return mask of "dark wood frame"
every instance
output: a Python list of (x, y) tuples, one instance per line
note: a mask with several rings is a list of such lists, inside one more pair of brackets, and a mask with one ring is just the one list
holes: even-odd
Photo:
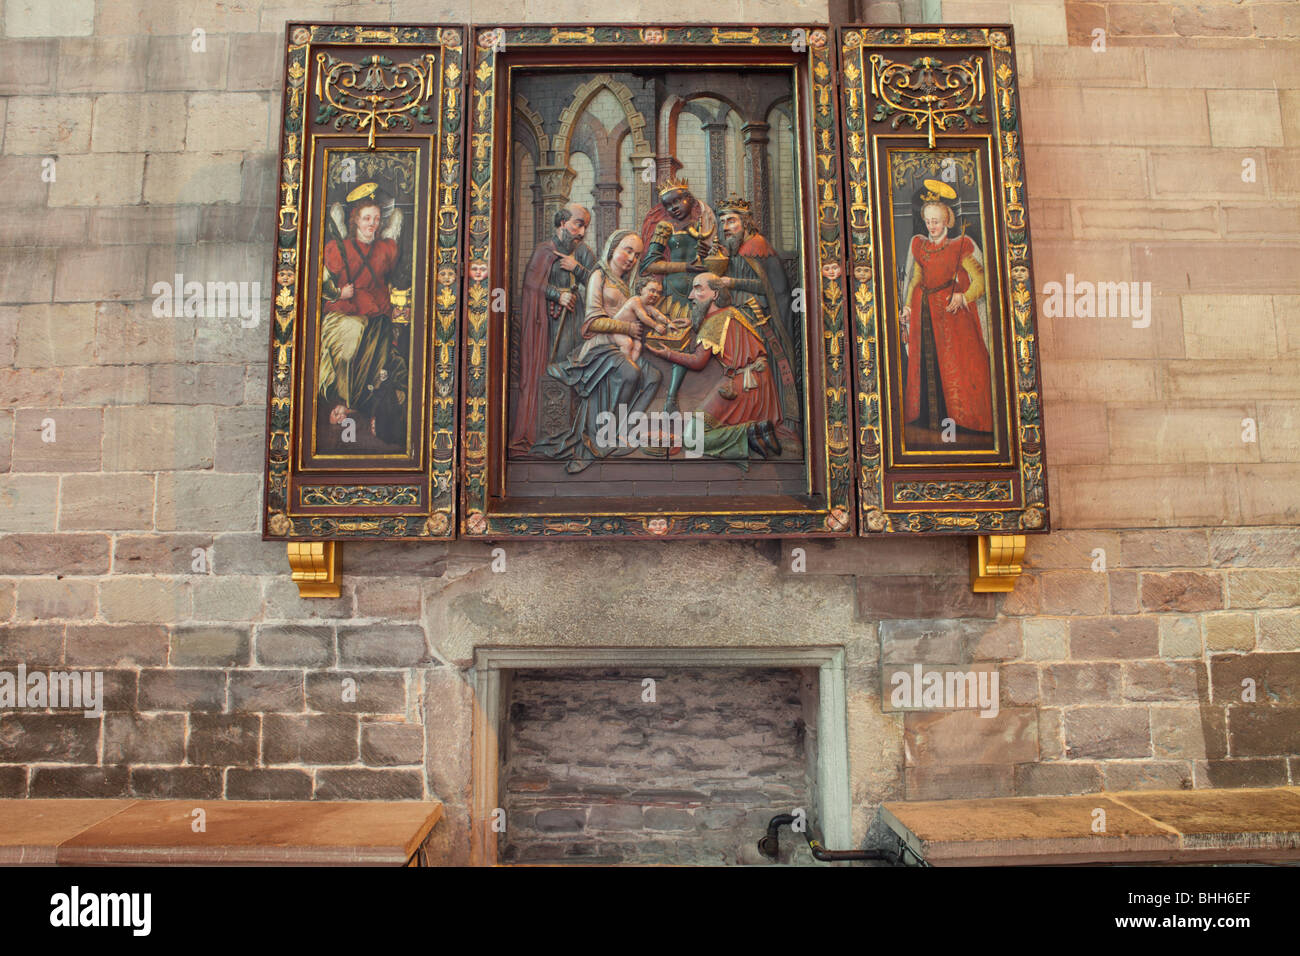
[[(838, 29), (844, 142), (843, 155), (847, 211), (846, 226), (855, 333), (859, 525), (862, 533), (1022, 534), (1047, 532), (1049, 524), (1041, 411), (1041, 390), (1012, 27), (929, 25), (876, 27), (850, 25)], [(891, 130), (888, 117), (877, 119), (867, 52), (884, 49), (901, 61), (950, 52), (980, 55), (987, 67), (980, 103), (987, 118), (982, 123), (972, 120), (965, 131), (987, 135), (992, 181), (988, 183), (986, 221), (996, 233), (997, 258), (984, 249), (986, 276), (996, 277), (1001, 294), (1001, 354), (994, 356), (1005, 401), (997, 406), (998, 382), (994, 382), (995, 416), (1011, 418), (1006, 453), (973, 463), (958, 453), (937, 453), (929, 468), (896, 456), (900, 416), (887, 414), (899, 406), (902, 390), (899, 369), (893, 359), (894, 330), (876, 308), (892, 316), (897, 308), (876, 241), (889, 241), (879, 217), (889, 198), (878, 194), (874, 177), (876, 143), (887, 136), (893, 145), (910, 141), (926, 149), (929, 135), (907, 127)], [(945, 138), (947, 130), (939, 129), (932, 148), (964, 142)]]
[[(263, 537), (290, 540), (454, 538), (457, 374), (461, 280), (460, 257), (464, 87), (463, 44), (466, 32), (462, 26), (394, 27), (287, 23), (275, 265), (274, 320), (271, 327), (267, 455)], [(318, 207), (321, 194), (314, 175), (316, 144), (327, 139), (332, 148), (422, 147), (430, 154), (415, 203), (424, 212), (411, 305), (412, 389), (407, 401), (414, 411), (411, 455), (398, 468), (361, 457), (326, 470), (310, 456), (312, 362), (316, 362), (312, 297), (317, 271), (310, 254), (319, 254), (311, 231), (328, 211)], [(364, 121), (335, 128), (335, 115), (323, 119), (315, 110), (319, 101), (317, 53), (323, 48), (383, 55), (397, 63), (436, 50), (436, 66), (426, 61), (420, 98), (427, 118), (415, 117), (407, 128), (395, 121), (384, 127)]]
[[(705, 25), (678, 27), (585, 24), (577, 27), (485, 26), (474, 28), (474, 54), (470, 71), (471, 150), (468, 165), (472, 198), (467, 223), (467, 261), (488, 263), (487, 275), (467, 281), (462, 423), (461, 535), (479, 539), (544, 536), (575, 537), (610, 536), (649, 538), (840, 536), (853, 534), (851, 427), (842, 263), (839, 174), (833, 56), (826, 27)], [(800, 167), (804, 176), (804, 277), (818, 283), (820, 295), (805, 295), (809, 378), (805, 384), (810, 414), (806, 455), (811, 475), (809, 496), (769, 495), (724, 499), (688, 497), (512, 499), (500, 494), (505, 461), (501, 410), (505, 404), (503, 322), (492, 320), (491, 289), (509, 287), (504, 233), (506, 196), (496, 196), (493, 189), (506, 181), (500, 147), (509, 137), (511, 104), (496, 101), (507, 65), (540, 65), (561, 62), (568, 67), (600, 69), (625, 65), (787, 65), (797, 70)]]

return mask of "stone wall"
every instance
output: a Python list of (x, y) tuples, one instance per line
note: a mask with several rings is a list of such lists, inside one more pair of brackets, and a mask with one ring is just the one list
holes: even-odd
[[(225, 318), (154, 319), (152, 285), (179, 272), (197, 280), (258, 280), (269, 291), (282, 23), (289, 18), (466, 22), (469, 7), (411, 0), (283, 6), (272, 0), (68, 0), (55, 4), (6, 0), (0, 47), (0, 666), (102, 668), (109, 700), (102, 718), (34, 712), (0, 714), (0, 795), (444, 800), (448, 816), (438, 831), (447, 860), (467, 858), (472, 651), (482, 645), (833, 645), (846, 647), (853, 833), (860, 839), (881, 799), (1300, 782), (1300, 428), (1300, 27), (1296, 3), (945, 2), (945, 21), (1011, 21), (1017, 27), (1036, 281), (1150, 282), (1155, 305), (1150, 328), (1114, 319), (1040, 317), (1053, 535), (1030, 539), (1028, 573), (1012, 595), (971, 595), (963, 539), (753, 544), (509, 544), (499, 573), (486, 546), (346, 545), (342, 598), (302, 601), (289, 581), (283, 548), (257, 534), (265, 402), (266, 315), (255, 330)], [(892, 711), (880, 689), (889, 668), (915, 662), (999, 670), (1000, 716)], [(475, 4), (474, 20), (599, 20), (605, 11), (565, 0), (523, 8)], [(824, 19), (825, 6), (743, 0), (710, 11), (710, 20)], [(682, 22), (700, 16), (692, 4), (659, 1), (626, 7), (626, 16)], [(867, 3), (873, 21), (920, 17), (910, 3)], [(1093, 52), (1093, 29), (1106, 30), (1106, 52)]]
[[(647, 668), (638, 670), (516, 671), (512, 676), (502, 786), (506, 826), (499, 857), (505, 862), (678, 863), (734, 864), (763, 862), (755, 844), (773, 815), (801, 808), (814, 817), (812, 752), (816, 713), (805, 715), (804, 697), (816, 694), (816, 671), (716, 668)], [(782, 848), (789, 859), (793, 844)]]

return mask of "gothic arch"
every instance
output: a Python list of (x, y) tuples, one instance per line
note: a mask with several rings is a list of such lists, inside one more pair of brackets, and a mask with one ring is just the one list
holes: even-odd
[(647, 154), (651, 152), (645, 137), (646, 118), (633, 106), (632, 94), (625, 84), (613, 80), (609, 74), (601, 74), (580, 85), (575, 91), (569, 106), (561, 113), (559, 127), (553, 141), (557, 162), (568, 155), (576, 121), (583, 113), (590, 102), (602, 88), (610, 91), (620, 103), (633, 138), (635, 152)]
[(532, 109), (523, 95), (517, 93), (514, 97), (515, 120), (522, 123), (531, 133), (537, 145), (538, 153), (538, 165), (544, 164), (549, 143), (544, 131), (543, 121), (541, 115)]

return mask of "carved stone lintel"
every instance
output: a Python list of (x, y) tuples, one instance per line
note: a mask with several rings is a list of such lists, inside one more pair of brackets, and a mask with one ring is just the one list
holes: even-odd
[(318, 542), (287, 542), (287, 555), (291, 570), (291, 579), (298, 585), (300, 598), (338, 598), (341, 593), (340, 561), (341, 547), (335, 541)]
[(976, 593), (1012, 591), (1022, 571), (1021, 565), (1026, 545), (1026, 535), (984, 535), (971, 538), (971, 588)]

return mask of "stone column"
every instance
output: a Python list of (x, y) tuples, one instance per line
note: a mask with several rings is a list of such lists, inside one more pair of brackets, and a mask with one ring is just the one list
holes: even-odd
[(592, 212), (596, 235), (588, 240), (588, 246), (594, 250), (603, 251), (605, 242), (618, 228), (619, 196), (622, 186), (617, 181), (607, 183), (595, 183), (594, 190), (596, 208)]
[(632, 165), (633, 179), (635, 186), (634, 200), (635, 204), (634, 227), (639, 230), (650, 210), (657, 202), (655, 181), (647, 182), (644, 174), (647, 159), (653, 162), (656, 158), (651, 152), (631, 153), (629, 160)]
[(548, 226), (543, 214), (544, 206), (542, 187), (539, 182), (535, 181), (529, 186), (532, 195), (533, 231), (533, 249), (544, 240)]
[(770, 189), (770, 167), (767, 147), (769, 139), (769, 124), (755, 121), (741, 126), (745, 150), (745, 159), (749, 173), (752, 195), (749, 197), (755, 220), (764, 236), (770, 234), (771, 227), (769, 203)]
[(726, 197), (728, 189), (726, 165), (725, 136), (729, 125), (724, 120), (703, 124), (702, 129), (707, 133), (709, 142), (709, 175), (707, 203), (716, 210), (717, 204)]
[(537, 177), (541, 187), (542, 201), (543, 235), (552, 228), (553, 217), (557, 210), (569, 202), (573, 183), (576, 177), (576, 172), (565, 164), (537, 168)]

